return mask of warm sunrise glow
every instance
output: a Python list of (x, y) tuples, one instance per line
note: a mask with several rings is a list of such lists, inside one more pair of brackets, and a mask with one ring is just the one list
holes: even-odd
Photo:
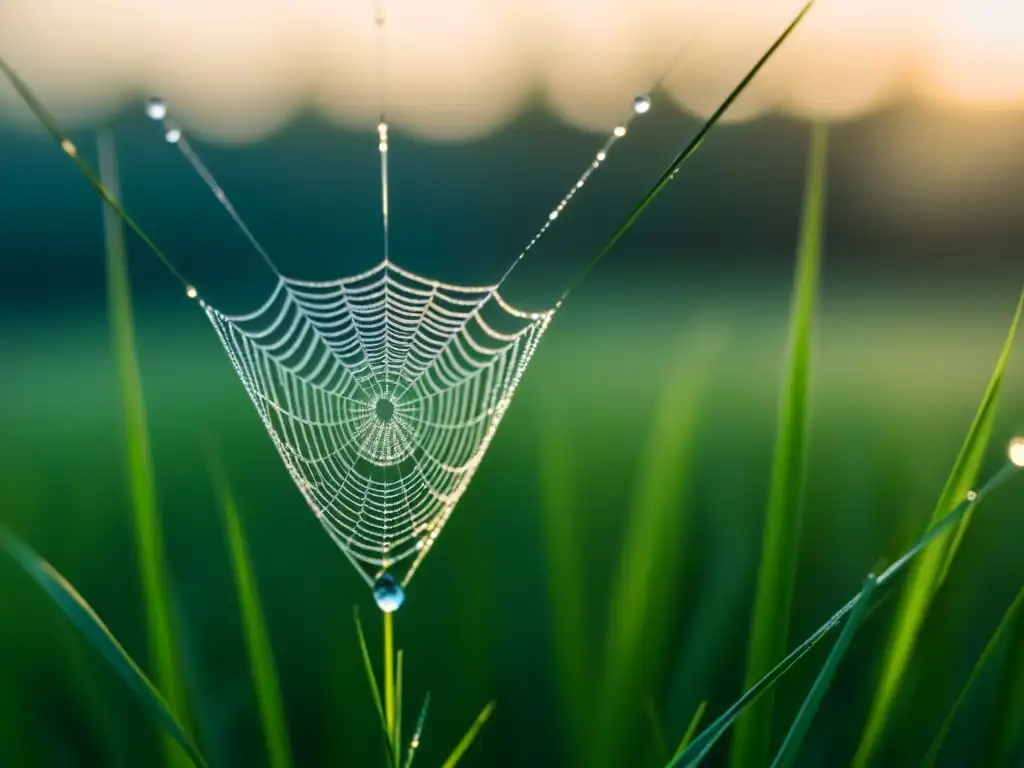
[[(275, 130), (302, 109), (311, 108), (345, 124), (373, 126), (379, 118), (382, 74), (391, 123), (425, 137), (455, 139), (487, 133), (513, 117), (531, 97), (538, 97), (565, 120), (587, 129), (606, 130), (628, 116), (633, 96), (651, 90), (664, 76), (663, 88), (682, 109), (708, 115), (799, 9), (800, 0), (387, 0), (384, 66), (372, 0), (8, 0), (0, 6), (0, 52), (22, 71), (65, 121), (91, 121), (151, 92), (165, 97), (176, 118), (194, 132), (223, 140), (249, 141)], [(773, 110), (809, 117), (847, 120), (898, 99), (921, 98), (973, 108), (1024, 108), (1024, 3), (1001, 0), (819, 0), (803, 25), (726, 117), (742, 121)], [(8, 91), (0, 87), (0, 114), (13, 121), (25, 118)]]

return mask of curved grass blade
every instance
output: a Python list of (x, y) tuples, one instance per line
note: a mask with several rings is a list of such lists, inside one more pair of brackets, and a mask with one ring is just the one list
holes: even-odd
[(411, 768), (415, 755), (420, 743), (425, 722), (429, 706), (431, 693), (429, 691), (426, 695), (417, 720), (416, 728), (408, 748), (406, 760), (404, 764), (404, 768)]
[(373, 700), (379, 719), (387, 750), (389, 765), (396, 765), (397, 761), (392, 748), (392, 744), (379, 687), (375, 675), (359, 614), (358, 606), (354, 606), (354, 619), (362, 657)]
[(794, 764), (799, 750), (824, 697), (862, 621), (867, 617), (871, 599), (878, 585), (877, 577), (871, 573), (866, 579), (855, 606), (846, 621), (842, 631), (799, 711), (772, 764), (772, 768), (791, 768)]
[(988, 765), (1009, 766), (1014, 755), (1024, 754), (1024, 610), (1019, 615), (1010, 634), (1004, 668), (1000, 670), (1000, 683), (995, 706), (996, 713), (986, 738), (987, 749), (982, 763)]
[[(948, 570), (970, 518), (967, 513), (956, 531), (950, 531), (940, 545), (930, 550), (915, 567), (901, 598), (877, 689), (853, 764), (857, 768), (865, 768), (873, 763), (900, 686), (911, 660), (918, 636), (935, 593)], [(982, 400), (932, 515), (929, 525), (933, 525), (961, 500), (974, 485), (990, 439), (1005, 369), (1024, 307), (1024, 291), (1022, 291), (999, 357)]]
[(271, 768), (290, 768), (292, 763), (287, 724), (282, 701), (275, 662), (255, 576), (236, 502), (223, 469), (211, 453), (209, 459), (215, 492), (218, 499), (230, 555), (241, 616), (250, 671), (255, 689), (269, 761)]
[[(827, 129), (819, 123), (813, 130), (804, 193), (801, 229), (791, 307), (789, 334), (789, 363), (780, 406), (768, 505), (765, 515), (762, 546), (748, 646), (746, 685), (751, 685), (766, 673), (787, 648), (792, 598), (799, 550), (808, 425), (813, 321), (817, 302), (824, 223), (825, 180), (827, 161)], [(731, 765), (752, 768), (766, 763), (770, 749), (774, 693), (769, 691), (760, 703), (751, 708), (737, 724), (731, 755)]]
[(480, 713), (465, 735), (442, 765), (442, 768), (454, 768), (472, 744), (481, 729), (493, 712), (496, 705), (496, 701), (490, 701)]
[(960, 709), (964, 703), (972, 687), (980, 675), (982, 669), (996, 648), (1009, 627), (1012, 626), (1024, 602), (1024, 587), (1022, 587), (1000, 621), (979, 657), (961, 691), (931, 745), (923, 762), (923, 766), (929, 767), (934, 765), (947, 735)]
[(621, 766), (627, 759), (630, 738), (640, 724), (643, 685), (638, 669), (658, 670), (664, 663), (670, 630), (668, 618), (682, 591), (683, 571), (692, 525), (692, 506), (688, 504), (695, 439), (713, 361), (721, 345), (721, 336), (713, 333), (695, 343), (690, 337), (677, 353), (660, 394), (639, 465), (641, 469), (626, 529), (608, 617), (596, 725), (590, 738), (588, 766)]
[(86, 638), (103, 656), (181, 748), (195, 766), (204, 768), (208, 765), (182, 725), (178, 722), (165, 699), (131, 658), (91, 607), (64, 577), (25, 543), (0, 526), (0, 544), (43, 589)]
[[(785, 657), (763, 677), (745, 691), (743, 695), (698, 736), (685, 750), (670, 762), (668, 768), (698, 765), (719, 739), (736, 720), (745, 708), (757, 700), (766, 690), (770, 690), (783, 676), (856, 608), (862, 595), (858, 592), (820, 627)], [(1008, 462), (1001, 470), (991, 477), (987, 483), (979, 489), (973, 498), (961, 501), (950, 513), (924, 534), (918, 542), (881, 573), (877, 580), (879, 588), (885, 586), (924, 550), (957, 523), (984, 498), (1008, 480), (1018, 468)]]
[[(145, 405), (135, 346), (133, 313), (123, 227), (113, 207), (119, 198), (119, 183), (114, 142), (110, 134), (106, 132), (99, 135), (98, 145), (101, 177), (108, 192), (107, 204), (102, 207), (107, 261), (107, 284), (110, 328), (121, 385), (125, 424), (126, 450), (139, 567), (145, 603), (150, 663), (154, 665), (156, 682), (164, 692), (171, 708), (181, 716), (186, 714), (186, 697), (178, 655), (164, 549), (162, 523), (157, 505), (155, 481)], [(168, 766), (182, 765), (182, 756), (173, 741), (165, 739), (165, 755)]]
[(686, 748), (692, 740), (707, 709), (707, 701), (705, 700), (699, 703), (673, 755), (673, 759), (677, 758)]
[(684, 149), (676, 156), (651, 188), (613, 233), (598, 253), (563, 294), (563, 300), (580, 284), (584, 281), (591, 271), (612, 249), (636, 222), (651, 203), (674, 177), (681, 167), (697, 150), (712, 128), (716, 125), (737, 99), (747, 88), (756, 76), (799, 25), (813, 6), (814, 0), (809, 0), (801, 9), (792, 21), (724, 100), (711, 116), (707, 119)]
[(658, 716), (656, 705), (651, 697), (647, 696), (644, 700), (644, 707), (655, 752), (660, 764), (667, 762), (669, 758), (666, 738)]

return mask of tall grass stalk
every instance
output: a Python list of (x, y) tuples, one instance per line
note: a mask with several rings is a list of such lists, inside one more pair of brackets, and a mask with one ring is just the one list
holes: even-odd
[[(777, 684), (797, 663), (851, 614), (863, 598), (863, 588), (814, 632), (774, 666), (769, 672), (746, 690), (741, 697), (713, 722), (680, 754), (673, 758), (668, 768), (686, 767), (698, 765), (743, 712)], [(979, 489), (973, 497), (962, 499), (951, 512), (930, 529), (912, 546), (878, 576), (876, 588), (885, 587), (922, 553), (944, 536), (985, 498), (1001, 486), (1018, 471), (1018, 467), (1008, 462)]]
[(934, 739), (922, 764), (923, 768), (930, 768), (935, 765), (942, 747), (955, 719), (982, 670), (1006, 634), (1008, 629), (1014, 625), (1024, 603), (1024, 587), (1022, 587), (1004, 614), (975, 664), (968, 678)]
[[(171, 602), (165, 561), (162, 526), (157, 506), (157, 499), (142, 385), (135, 348), (133, 316), (122, 222), (115, 209), (105, 203), (103, 210), (107, 265), (108, 310), (113, 346), (121, 384), (129, 483), (131, 494), (138, 559), (148, 628), (149, 660), (153, 667), (155, 680), (172, 711), (182, 718), (186, 712), (185, 693), (177, 657)], [(100, 179), (115, 200), (119, 199), (119, 183), (113, 138), (108, 132), (99, 136)], [(180, 747), (172, 738), (164, 737), (164, 746), (167, 765), (174, 767), (188, 764)]]
[(694, 439), (711, 360), (720, 340), (713, 336), (695, 342), (690, 338), (675, 357), (658, 402), (644, 452), (640, 458), (640, 478), (630, 510), (623, 549), (612, 596), (606, 638), (598, 727), (592, 741), (591, 765), (622, 765), (630, 748), (628, 740), (632, 724), (639, 723), (644, 697), (643, 675), (657, 675), (663, 662), (670, 624), (680, 593), (690, 522), (687, 495)]
[(1008, 766), (1014, 755), (1024, 754), (1024, 610), (1019, 610), (1009, 633), (1007, 653), (1000, 674), (1000, 682), (995, 709), (995, 717), (987, 735), (988, 750), (984, 760), (985, 765)]
[(577, 470), (573, 459), (575, 448), (569, 433), (565, 411), (559, 402), (543, 408), (540, 424), (539, 445), (541, 522), (547, 559), (548, 589), (555, 668), (566, 729), (570, 764), (582, 765), (586, 763), (589, 712), (595, 691), (593, 682), (594, 654), (592, 633), (588, 631), (586, 581), (581, 557), (582, 527), (578, 505), (579, 493), (573, 481)]
[(236, 502), (224, 470), (211, 453), (210, 462), (214, 488), (217, 496), (232, 566), (250, 671), (256, 695), (269, 762), (271, 768), (290, 768), (292, 763), (287, 724), (270, 640), (259, 594), (258, 586)]
[[(910, 575), (895, 616), (887, 651), (864, 731), (854, 759), (854, 768), (865, 768), (873, 763), (895, 703), (899, 688), (909, 666), (920, 631), (934, 596), (949, 568), (957, 547), (970, 520), (969, 513), (962, 518), (956, 529), (945, 534), (939, 544), (928, 551), (915, 566)], [(992, 432), (998, 399), (1003, 383), (1004, 373), (1024, 306), (1024, 291), (1022, 291), (1000, 354), (984, 395), (928, 524), (929, 529), (960, 502), (975, 484)]]
[[(789, 361), (780, 409), (769, 498), (762, 537), (762, 547), (750, 633), (745, 685), (749, 687), (762, 677), (785, 652), (787, 646), (791, 607), (800, 537), (800, 523), (805, 471), (813, 322), (817, 302), (824, 222), (827, 134), (825, 126), (816, 125), (813, 129), (804, 195), (801, 231), (790, 317), (789, 340)], [(774, 693), (770, 691), (737, 722), (732, 751), (732, 765), (738, 768), (756, 768), (765, 764), (770, 750)]]

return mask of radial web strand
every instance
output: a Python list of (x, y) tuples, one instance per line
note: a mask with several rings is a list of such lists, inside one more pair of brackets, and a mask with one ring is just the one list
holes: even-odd
[(431, 547), (474, 474), (506, 410), (523, 373), (553, 312), (526, 313), (509, 306), (494, 286), (466, 287), (426, 279), (384, 261), (365, 273), (322, 283), (281, 278), (267, 302), (250, 314), (226, 315), (208, 304), (202, 304), (287, 469), (324, 528), (370, 582), (403, 561), (411, 561), (402, 580), (406, 584)]

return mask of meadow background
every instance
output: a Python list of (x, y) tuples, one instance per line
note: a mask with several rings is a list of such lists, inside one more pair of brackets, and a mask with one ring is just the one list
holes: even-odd
[[(809, 131), (802, 119), (771, 117), (719, 129), (665, 195), (556, 316), (473, 483), (396, 615), (397, 638), (406, 655), (407, 723), (426, 689), (434, 692), (418, 764), (438, 765), (488, 699), (499, 703), (464, 765), (659, 765), (659, 748), (648, 718), (652, 707), (672, 749), (701, 701), (716, 715), (740, 694), (786, 352), (786, 329)], [(822, 289), (815, 319), (807, 489), (789, 645), (799, 642), (857, 590), (866, 571), (904, 551), (923, 531), (997, 359), (1020, 290), (1024, 152), (1015, 140), (1024, 123), (1017, 113), (903, 102), (832, 128)], [(203, 444), (216, 444), (239, 507), (273, 644), (296, 765), (374, 765), (382, 751), (352, 622), (352, 605), (360, 605), (375, 654), (380, 630), (371, 597), (301, 502), (206, 320), (138, 241), (128, 236), (137, 342), (167, 560), (195, 731), (216, 765), (264, 765), (266, 760), (225, 540)], [(107, 316), (101, 207), (66, 158), (39, 134), (0, 131), (0, 519), (64, 572), (146, 669), (146, 626), (127, 477), (120, 387)], [(566, 125), (537, 103), (485, 138), (441, 144), (398, 132), (392, 138), (392, 254), (402, 266), (455, 281), (491, 280), (516, 255), (599, 145), (600, 138)], [(39, 590), (9, 561), (0, 564), (0, 764), (15, 766), (153, 765), (162, 760), (157, 729), (137, 702)], [(312, 278), (357, 272), (380, 258), (375, 135), (301, 115), (280, 131), (246, 147), (197, 143), (222, 184), (286, 273)], [(917, 764), (1021, 583), (1021, 481), (1016, 479), (980, 507), (933, 608), (889, 721), (878, 765)], [(252, 307), (266, 289), (268, 276), (201, 183), (135, 108), (75, 129), (82, 157), (95, 162), (94, 127), (114, 127), (126, 205), (212, 302), (229, 310)], [(510, 283), (507, 295), (525, 306), (549, 306), (699, 123), (655, 96), (655, 107)], [(1017, 622), (989, 663), (950, 733), (940, 765), (1008, 765), (1019, 754), (1024, 627)], [(845, 765), (861, 737), (898, 600), (890, 600), (866, 621), (807, 739), (801, 765)], [(1017, 355), (1010, 360), (983, 477), (1000, 464), (1006, 441), (1024, 425), (1022, 368)], [(783, 735), (826, 654), (820, 648), (779, 685), (776, 736)], [(606, 653), (606, 637), (635, 637), (624, 653)], [(601, 697), (599, 680), (619, 679), (619, 697)], [(708, 764), (726, 764), (724, 744)]]

